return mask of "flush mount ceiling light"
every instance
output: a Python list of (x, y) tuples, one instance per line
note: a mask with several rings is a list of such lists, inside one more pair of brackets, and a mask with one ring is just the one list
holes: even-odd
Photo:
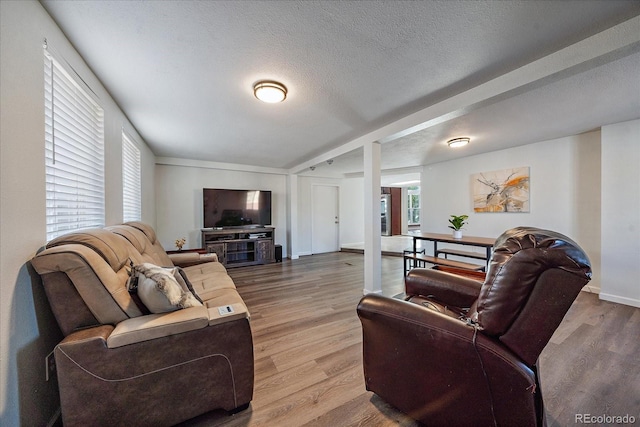
[(455, 148), (464, 146), (468, 144), (470, 140), (470, 138), (464, 137), (460, 138), (455, 138), (448, 141), (447, 142), (448, 146), (451, 147)]
[(287, 94), (287, 90), (285, 86), (279, 83), (271, 81), (262, 81), (255, 84), (254, 89), (254, 94), (256, 98), (264, 102), (269, 103), (276, 103), (281, 102), (285, 99)]

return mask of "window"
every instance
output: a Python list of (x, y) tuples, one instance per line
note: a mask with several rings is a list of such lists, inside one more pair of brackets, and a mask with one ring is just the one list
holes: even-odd
[(122, 137), (123, 189), (123, 218), (124, 222), (131, 221), (141, 221), (141, 171), (140, 150), (123, 131)]
[(420, 186), (407, 187), (408, 213), (408, 225), (420, 225)]
[(44, 60), (45, 92), (45, 153), (46, 193), (46, 225), (47, 241), (72, 230), (104, 226), (105, 221), (104, 184), (104, 135), (103, 110), (88, 93), (90, 89), (82, 87), (45, 48)]

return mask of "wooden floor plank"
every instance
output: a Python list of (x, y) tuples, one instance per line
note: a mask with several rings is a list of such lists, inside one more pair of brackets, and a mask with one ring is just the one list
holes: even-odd
[[(250, 311), (255, 353), (255, 391), (251, 407), (231, 417), (223, 411), (215, 411), (184, 423), (184, 427), (253, 427), (262, 426), (323, 427), (364, 426), (381, 427), (398, 426), (415, 427), (416, 423), (365, 389), (362, 367), (362, 333), (355, 309), (364, 289), (364, 258), (358, 253), (331, 253), (303, 257), (274, 264), (228, 269)], [(597, 295), (583, 292), (579, 296), (540, 357), (541, 384), (549, 427), (575, 425), (575, 414), (634, 415), (640, 423), (640, 309), (598, 300)], [(392, 296), (404, 292), (402, 257), (382, 257), (383, 295)]]
[(324, 380), (330, 378), (321, 367), (314, 361), (310, 361), (271, 376), (265, 376), (264, 379), (257, 384), (254, 390), (254, 409), (267, 406), (273, 403), (288, 397)]
[(417, 427), (419, 424), (407, 416), (397, 411), (372, 393), (364, 393), (352, 400), (303, 425), (305, 427), (321, 427), (334, 426), (349, 427), (353, 426), (364, 427), (375, 427), (392, 425), (396, 426), (411, 427)]

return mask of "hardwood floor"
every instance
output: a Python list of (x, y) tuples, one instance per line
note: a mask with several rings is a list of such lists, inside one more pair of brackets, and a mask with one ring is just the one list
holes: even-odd
[[(332, 426), (416, 426), (415, 422), (365, 390), (362, 369), (361, 328), (355, 309), (363, 291), (363, 255), (339, 252), (303, 257), (299, 260), (228, 270), (251, 312), (255, 357), (255, 384), (254, 399), (248, 409), (232, 416), (220, 411), (210, 413), (189, 421), (183, 426)], [(575, 414), (608, 415), (633, 415), (640, 424), (640, 309), (599, 301), (595, 294), (581, 293), (540, 358), (542, 385), (549, 426), (575, 425)], [(402, 258), (383, 257), (383, 294), (391, 296), (404, 291)]]
[(599, 300), (597, 295), (583, 292), (578, 297), (540, 356), (541, 382), (549, 427), (573, 425), (577, 414), (635, 416), (635, 425), (640, 425), (640, 309)]

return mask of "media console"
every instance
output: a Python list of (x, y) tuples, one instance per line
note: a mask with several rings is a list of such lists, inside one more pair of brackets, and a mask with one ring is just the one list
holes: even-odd
[(274, 238), (275, 228), (271, 227), (255, 226), (249, 226), (245, 227), (216, 228), (208, 229), (202, 229), (202, 245), (205, 249), (207, 253), (216, 253), (220, 262), (227, 267), (235, 267), (270, 263), (275, 262), (275, 251)]

